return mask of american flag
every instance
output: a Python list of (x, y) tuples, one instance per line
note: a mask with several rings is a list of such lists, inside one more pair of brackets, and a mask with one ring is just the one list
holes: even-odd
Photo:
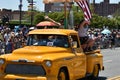
[(87, 1), (88, 0), (75, 0), (76, 4), (77, 3), (84, 13), (84, 18), (86, 21), (90, 21), (91, 17), (92, 17), (89, 5)]

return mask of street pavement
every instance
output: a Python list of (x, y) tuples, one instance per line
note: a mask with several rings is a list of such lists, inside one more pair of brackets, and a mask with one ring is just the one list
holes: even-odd
[(119, 77), (120, 73), (120, 47), (117, 48), (113, 49), (115, 48), (111, 49), (110, 48), (108, 49), (101, 49), (101, 51), (104, 57), (103, 60), (104, 60), (103, 64), (104, 63), (105, 70), (104, 71), (100, 71), (99, 77), (100, 76), (98, 80), (120, 80), (120, 75)]

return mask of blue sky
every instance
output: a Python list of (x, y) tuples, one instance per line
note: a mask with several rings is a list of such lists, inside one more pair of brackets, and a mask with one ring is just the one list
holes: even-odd
[[(8, 9), (17, 10), (19, 9), (18, 6), (20, 4), (20, 0), (0, 0), (0, 9), (4, 8)], [(33, 0), (36, 2), (35, 5), (39, 11), (44, 11), (44, 5), (42, 1), (44, 0)], [(28, 9), (27, 5), (28, 7), (28, 3), (27, 0), (22, 0), (23, 2), (22, 1), (23, 5), (22, 10), (27, 10)], [(120, 2), (120, 0), (110, 0), (110, 3), (115, 3)], [(104, 0), (96, 0), (97, 4), (98, 3)], [(92, 1), (93, 0), (91, 0), (91, 1)]]
[[(8, 9), (17, 10), (19, 9), (18, 6), (20, 4), (20, 0), (0, 0), (0, 9), (4, 8)], [(38, 10), (43, 11), (44, 9), (44, 5), (42, 1), (43, 0), (33, 0), (36, 2), (35, 5), (36, 6)], [(28, 5), (29, 5), (27, 0), (22, 0), (23, 7), (22, 8), (23, 10), (27, 10), (28, 9)]]

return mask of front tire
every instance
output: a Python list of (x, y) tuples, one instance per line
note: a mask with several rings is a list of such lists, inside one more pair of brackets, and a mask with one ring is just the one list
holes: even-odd
[(59, 73), (58, 74), (58, 80), (69, 80), (68, 75), (67, 77), (67, 73), (64, 69), (60, 69)]

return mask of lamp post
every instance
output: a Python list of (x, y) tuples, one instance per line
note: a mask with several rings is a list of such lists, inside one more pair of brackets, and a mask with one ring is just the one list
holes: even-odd
[(21, 28), (21, 24), (22, 16), (22, 0), (20, 0), (19, 11), (20, 9), (20, 15), (19, 19), (20, 23), (19, 24)]
[(33, 0), (31, 2), (31, 27), (33, 24)]

